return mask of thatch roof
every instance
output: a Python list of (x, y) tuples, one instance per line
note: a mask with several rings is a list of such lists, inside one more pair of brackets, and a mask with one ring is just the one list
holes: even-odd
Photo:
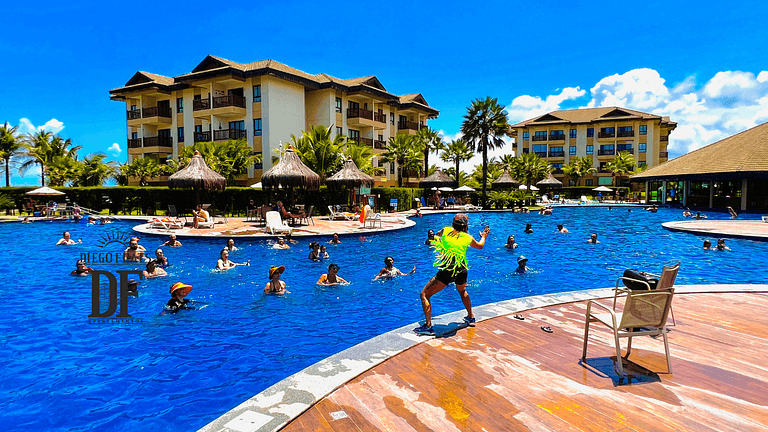
[(331, 186), (345, 186), (350, 188), (361, 187), (372, 187), (374, 183), (374, 178), (359, 170), (352, 158), (348, 158), (344, 163), (343, 169), (326, 179), (326, 183)]
[(499, 178), (492, 182), (492, 187), (501, 188), (506, 188), (517, 187), (520, 183), (512, 177), (507, 171), (504, 171), (502, 175)]
[(537, 186), (554, 187), (562, 187), (563, 183), (555, 178), (551, 173), (550, 173), (547, 178), (544, 179), (536, 183)]
[(740, 133), (716, 142), (654, 167), (648, 169), (631, 177), (633, 181), (643, 181), (655, 179), (705, 179), (717, 177), (731, 177), (738, 174), (740, 178), (762, 176), (768, 175), (768, 123), (764, 123)]
[(434, 173), (423, 180), (419, 182), (419, 187), (423, 188), (442, 187), (457, 187), (457, 183), (455, 179), (444, 173), (440, 169), (436, 169)]
[(280, 159), (278, 163), (268, 170), (264, 172), (261, 179), (264, 187), (302, 187), (308, 190), (318, 190), (320, 186), (320, 177), (302, 162), (292, 147), (289, 147)]
[(169, 187), (174, 188), (197, 188), (207, 190), (225, 190), (227, 179), (208, 167), (204, 160), (197, 150), (187, 165), (187, 166), (170, 176), (168, 180)]

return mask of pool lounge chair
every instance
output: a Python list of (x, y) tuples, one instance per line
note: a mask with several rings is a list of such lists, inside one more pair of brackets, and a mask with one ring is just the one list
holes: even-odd
[(329, 220), (352, 220), (355, 218), (351, 218), (341, 212), (336, 212), (333, 206), (329, 205), (328, 208), (330, 212)]
[(164, 229), (168, 230), (173, 229), (180, 229), (184, 228), (184, 222), (178, 219), (166, 217), (162, 218), (158, 218), (152, 219), (150, 228), (155, 229)]
[(305, 215), (301, 217), (299, 222), (301, 225), (302, 221), (305, 221), (307, 226), (309, 226), (309, 222), (311, 221), (313, 226), (314, 224), (315, 226), (314, 220), (312, 216), (312, 214), (314, 210), (314, 205), (311, 205), (306, 213), (303, 214)]
[(474, 204), (469, 203), (464, 205), (463, 208), (466, 211), (478, 211), (482, 210), (482, 207), (473, 205)]
[(382, 228), (382, 217), (381, 213), (373, 213), (373, 211), (369, 211), (366, 216), (365, 222), (365, 226), (367, 226), (369, 222), (371, 226), (369, 227), (374, 228), (377, 222), (378, 222), (380, 228)]
[(279, 212), (275, 211), (268, 211), (265, 216), (266, 224), (266, 228), (271, 234), (275, 234), (277, 232), (283, 232), (292, 233), (293, 228), (286, 224), (282, 219)]
[(592, 200), (587, 199), (587, 197), (583, 195), (580, 198), (580, 203), (585, 203), (589, 204), (590, 203), (594, 203), (594, 201)]

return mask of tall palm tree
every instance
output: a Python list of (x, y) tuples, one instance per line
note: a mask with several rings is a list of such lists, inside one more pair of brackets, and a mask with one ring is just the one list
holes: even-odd
[(107, 155), (103, 153), (96, 153), (85, 157), (81, 163), (81, 168), (77, 182), (78, 186), (100, 186), (108, 179), (113, 176), (116, 169), (114, 162), (103, 162)]
[(19, 125), (11, 127), (7, 121), (0, 129), (0, 157), (5, 161), (5, 186), (10, 187), (10, 161), (15, 156), (23, 149), (23, 144), (21, 139), (16, 134)]
[(606, 169), (612, 173), (612, 185), (619, 185), (613, 183), (618, 181), (619, 178), (629, 173), (633, 172), (636, 164), (634, 157), (632, 154), (626, 151), (620, 151), (614, 159), (606, 164)]
[(482, 197), (482, 204), (486, 209), (487, 193), (488, 151), (504, 146), (503, 137), (509, 134), (509, 125), (506, 111), (498, 103), (496, 98), (487, 97), (483, 99), (476, 99), (468, 109), (461, 129), (464, 138), (472, 151), (481, 151), (483, 162)]
[(515, 157), (510, 154), (506, 154), (502, 156), (501, 157), (498, 163), (499, 167), (502, 171), (507, 171), (511, 170)]
[(424, 167), (425, 173), (428, 172), (429, 164), (429, 154), (437, 152), (444, 149), (445, 146), (442, 140), (436, 131), (428, 127), (426, 127), (419, 130), (416, 136), (415, 140), (423, 150), (424, 154)]
[(145, 186), (148, 184), (147, 179), (158, 177), (161, 174), (162, 170), (156, 159), (148, 158), (135, 158), (131, 164), (121, 166), (121, 168), (126, 176), (138, 177), (140, 186)]
[(544, 178), (551, 172), (552, 168), (551, 164), (550, 164), (534, 153), (524, 153), (515, 157), (515, 162), (512, 167), (510, 174), (519, 181), (523, 182), (526, 186), (527, 190), (531, 191), (531, 185), (536, 181)]
[(575, 186), (579, 186), (580, 179), (591, 173), (596, 172), (596, 169), (592, 166), (593, 162), (593, 158), (589, 156), (578, 157), (578, 156), (570, 160), (568, 165), (563, 166), (563, 173), (573, 180), (574, 180)]
[(78, 181), (82, 171), (82, 163), (76, 159), (71, 157), (57, 155), (52, 157), (46, 164), (46, 175), (50, 186), (65, 186), (69, 181), (71, 186), (80, 186)]
[(45, 187), (45, 179), (48, 168), (54, 164), (60, 165), (65, 162), (57, 161), (56, 158), (61, 157), (75, 159), (77, 158), (77, 153), (83, 146), (72, 146), (71, 138), (66, 140), (49, 132), (42, 130), (24, 137), (24, 144), (26, 161), (21, 165), (19, 170), (23, 174), (35, 165), (39, 165), (41, 169), (41, 185)]
[(445, 162), (451, 162), (455, 164), (454, 176), (459, 183), (459, 173), (461, 173), (459, 167), (461, 162), (469, 160), (474, 154), (468, 147), (466, 143), (461, 139), (454, 140), (445, 147), (440, 157)]
[(253, 153), (252, 149), (248, 145), (246, 140), (241, 138), (236, 140), (230, 140), (223, 142), (198, 142), (191, 146), (185, 147), (177, 162), (171, 161), (166, 162), (165, 166), (161, 167), (161, 173), (173, 173), (186, 166), (194, 155), (195, 151), (199, 151), (203, 159), (210, 168), (225, 177), (229, 182), (233, 182), (237, 176), (247, 173), (248, 169), (255, 163), (258, 163), (261, 155)]
[(320, 176), (320, 182), (324, 183), (325, 179), (340, 169), (343, 163), (343, 155), (342, 151), (345, 145), (345, 136), (341, 135), (334, 135), (333, 126), (327, 128), (321, 125), (317, 126), (312, 126), (306, 131), (302, 131), (302, 135), (299, 139), (295, 135), (291, 135), (295, 151), (306, 165)]
[(419, 170), (421, 166), (421, 149), (414, 145), (414, 140), (412, 135), (403, 134), (399, 134), (390, 138), (386, 151), (380, 155), (383, 163), (397, 163), (398, 187), (402, 187), (403, 170)]
[(369, 175), (374, 175), (376, 169), (372, 164), (373, 152), (370, 147), (351, 143), (347, 145), (343, 151), (344, 157), (351, 158), (359, 170)]

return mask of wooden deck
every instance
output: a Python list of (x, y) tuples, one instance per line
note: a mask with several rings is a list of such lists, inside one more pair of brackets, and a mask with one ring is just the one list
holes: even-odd
[[(636, 378), (620, 380), (614, 369), (615, 353), (611, 332), (594, 324), (590, 327), (590, 342), (586, 365), (581, 363), (586, 301), (529, 310), (523, 322), (506, 316), (478, 323), (475, 328), (461, 330), (453, 337), (430, 340), (401, 353), (345, 384), (288, 424), (282, 431), (490, 431), (543, 430), (570, 431), (592, 430), (653, 431), (768, 431), (768, 367), (763, 362), (768, 356), (768, 294), (692, 294), (675, 296), (674, 309), (677, 325), (669, 334), (673, 374), (667, 374), (662, 341), (648, 337), (634, 338), (629, 367)], [(541, 331), (542, 324), (554, 328), (552, 335)]]

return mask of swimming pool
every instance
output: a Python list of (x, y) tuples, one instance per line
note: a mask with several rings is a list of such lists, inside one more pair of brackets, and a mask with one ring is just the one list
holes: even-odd
[[(423, 245), (428, 228), (438, 229), (450, 223), (451, 214), (417, 218), (415, 228), (364, 237), (342, 237), (343, 244), (328, 247), (333, 261), (341, 266), (340, 275), (353, 282), (350, 286), (320, 287), (313, 285), (329, 264), (307, 261), (309, 238), (287, 251), (272, 250), (262, 240), (236, 241), (241, 249), (230, 256), (235, 261), (251, 260), (251, 267), (238, 267), (224, 274), (213, 271), (223, 241), (182, 239), (182, 248), (163, 248), (171, 261), (170, 276), (142, 282), (140, 298), (129, 298), (129, 312), (144, 323), (135, 325), (89, 325), (86, 317), (91, 311), (91, 279), (68, 276), (81, 252), (95, 251), (105, 235), (133, 235), (129, 222), (97, 226), (64, 222), (0, 225), (0, 241), (10, 247), (0, 260), (6, 269), (2, 284), (3, 312), (0, 316), (2, 364), (0, 402), (5, 430), (192, 430), (201, 427), (264, 388), (328, 356), (381, 333), (422, 318), (418, 292), (434, 273), (432, 252)], [(486, 223), (492, 229), (486, 249), (469, 251), (469, 290), (475, 305), (535, 294), (610, 286), (626, 267), (657, 270), (666, 262), (681, 260), (679, 284), (714, 283), (765, 283), (766, 243), (728, 239), (732, 252), (702, 252), (703, 237), (663, 230), (661, 222), (682, 219), (678, 210), (661, 209), (654, 214), (635, 208), (580, 207), (555, 209), (555, 215), (496, 213), (470, 213), (470, 233), (475, 236)], [(182, 281), (195, 285), (189, 297), (205, 303), (200, 309), (162, 315), (171, 282)], [(270, 265), (286, 265), (287, 296), (264, 296), (262, 292)], [(395, 256), (395, 266), (406, 272), (416, 264), (416, 275), (385, 282), (371, 282), (387, 255)], [(452, 286), (434, 298), (434, 315), (463, 308)], [(65, 229), (84, 242), (71, 247), (53, 246)], [(514, 275), (515, 258), (524, 253), (533, 273)], [(513, 252), (502, 247), (508, 234), (515, 234), (521, 247)], [(165, 239), (143, 236), (140, 242), (151, 251)], [(585, 243), (591, 232), (598, 232), (601, 245)], [(563, 223), (571, 233), (556, 233), (557, 223)], [(533, 234), (522, 234), (527, 221), (533, 225)]]

